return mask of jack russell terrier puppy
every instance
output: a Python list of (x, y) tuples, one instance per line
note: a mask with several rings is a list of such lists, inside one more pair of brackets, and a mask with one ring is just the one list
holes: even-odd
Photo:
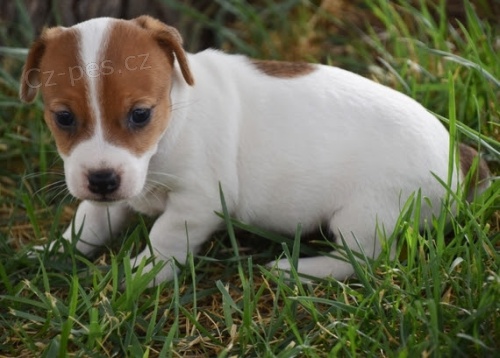
[[(104, 245), (125, 226), (132, 211), (157, 216), (149, 236), (153, 252), (147, 249), (138, 255), (134, 265), (151, 256), (166, 262), (185, 262), (188, 252), (195, 252), (221, 225), (222, 219), (214, 213), (221, 210), (219, 184), (224, 193), (229, 213), (242, 221), (284, 233), (293, 233), (299, 222), (307, 233), (326, 223), (339, 244), (341, 235), (350, 249), (375, 258), (381, 251), (379, 232), (392, 233), (404, 202), (418, 189), (426, 199), (422, 204), (421, 223), (439, 212), (446, 189), (436, 178), (448, 179), (450, 137), (443, 125), (421, 105), (403, 94), (345, 70), (323, 65), (254, 60), (213, 50), (190, 55), (183, 50), (181, 37), (175, 29), (146, 15), (132, 20), (97, 18), (68, 28), (58, 27), (46, 29), (31, 47), (22, 75), (20, 98), (29, 104), (41, 90), (45, 107), (44, 118), (54, 136), (64, 167), (67, 185), (71, 194), (82, 201), (70, 226), (62, 236), (72, 241), (72, 233), (80, 233), (75, 247), (84, 254), (90, 254), (99, 246)], [(297, 272), (312, 276), (345, 279), (354, 274), (352, 264), (327, 256), (299, 259)], [(478, 154), (471, 148), (459, 145), (460, 167), (452, 178), (451, 189), (455, 190)], [(482, 190), (488, 185), (488, 169), (484, 162), (479, 163), (475, 186)], [(165, 264), (154, 283), (172, 279), (177, 270), (173, 264)], [(269, 264), (277, 270), (289, 270), (292, 266), (286, 258)]]

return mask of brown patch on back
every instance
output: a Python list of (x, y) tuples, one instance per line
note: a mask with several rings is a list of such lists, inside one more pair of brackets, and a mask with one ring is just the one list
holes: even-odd
[(304, 76), (309, 74), (316, 70), (316, 66), (312, 64), (301, 62), (286, 62), (282, 61), (262, 60), (258, 60), (252, 59), (252, 63), (258, 70), (267, 75), (272, 77), (283, 78), (294, 78)]
[[(78, 54), (78, 32), (72, 29), (65, 29), (58, 27), (45, 30), (40, 37), (31, 47), (23, 72), (21, 80), (20, 96), (23, 101), (30, 102), (34, 100), (38, 91), (41, 90), (45, 107), (44, 112), (44, 118), (55, 138), (59, 152), (67, 155), (75, 145), (91, 136), (95, 121), (87, 104), (87, 91), (84, 80), (79, 80), (81, 68), (80, 60)], [(75, 115), (78, 124), (74, 131), (69, 132), (61, 130), (54, 122), (54, 112), (63, 111), (70, 111)]]
[(471, 186), (472, 192), (476, 189), (483, 190), (488, 187), (489, 183), (490, 172), (486, 162), (480, 157), (476, 150), (464, 144), (460, 143), (459, 145), (460, 163), (461, 169), (464, 176), (467, 176), (471, 170), (475, 160), (478, 160), (478, 163), (475, 169), (475, 172), (471, 174)]

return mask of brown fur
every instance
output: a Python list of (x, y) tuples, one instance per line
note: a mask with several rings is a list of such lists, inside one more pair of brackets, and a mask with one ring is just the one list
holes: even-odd
[[(173, 56), (167, 56), (149, 31), (139, 27), (130, 22), (121, 22), (112, 28), (108, 47), (103, 54), (103, 61), (111, 61), (113, 73), (102, 77), (99, 81), (103, 130), (106, 140), (118, 146), (126, 148), (139, 156), (156, 144), (167, 126), (170, 115), (170, 104), (169, 93), (171, 85), (171, 76), (173, 64)], [(151, 122), (143, 128), (137, 129), (130, 128), (128, 120), (131, 111), (138, 108), (153, 108)], [(124, 41), (120, 39), (133, 38), (135, 41)]]
[(472, 168), (474, 161), (478, 159), (478, 163), (475, 169), (475, 172), (471, 174), (471, 179), (470, 188), (476, 188), (481, 191), (487, 188), (489, 184), (490, 171), (485, 161), (480, 157), (476, 150), (464, 144), (460, 143), (459, 146), (460, 164), (463, 175), (467, 176)]
[[(41, 36), (30, 49), (23, 72), (20, 91), (21, 99), (27, 102), (33, 102), (39, 89), (42, 91), (43, 99), (45, 105), (44, 118), (49, 128), (56, 138), (56, 144), (60, 153), (67, 155), (75, 145), (92, 136), (95, 120), (86, 100), (81, 100), (87, 98), (87, 90), (84, 79), (72, 81), (69, 73), (72, 69), (77, 73), (77, 67), (81, 66), (78, 56), (68, 56), (68, 53), (77, 54), (78, 42), (78, 33), (72, 30), (63, 31), (59, 28), (52, 28), (44, 31)], [(55, 114), (59, 111), (70, 111), (74, 113), (78, 124), (75, 130), (70, 132), (61, 130), (55, 123)]]
[(280, 78), (294, 78), (307, 75), (311, 73), (316, 70), (316, 67), (312, 64), (301, 62), (284, 62), (280, 61), (260, 60), (252, 60), (252, 62), (258, 70), (269, 76)]
[[(59, 152), (67, 156), (77, 144), (93, 135), (96, 121), (101, 120), (105, 139), (109, 142), (128, 149), (139, 156), (156, 144), (167, 126), (171, 106), (169, 96), (173, 63), (177, 59), (185, 81), (191, 85), (195, 83), (189, 68), (186, 56), (182, 48), (182, 40), (177, 30), (147, 16), (142, 16), (132, 21), (120, 21), (111, 28), (107, 48), (103, 48), (102, 56), (96, 64), (98, 73), (97, 82), (100, 102), (101, 118), (97, 119), (91, 109), (88, 91), (88, 77), (85, 73), (87, 64), (82, 63), (78, 55), (78, 31), (71, 29), (53, 28), (44, 31), (40, 39), (35, 42), (30, 51), (23, 73), (20, 94), (21, 99), (27, 103), (34, 100), (39, 89), (41, 90), (45, 106), (45, 119), (55, 138)], [(151, 122), (143, 128), (132, 128), (128, 121), (131, 111), (138, 108), (152, 108)], [(54, 116), (57, 111), (71, 111), (75, 116), (77, 124), (75, 129), (69, 131), (61, 130), (55, 123)], [(74, 77), (70, 76), (70, 69), (74, 69)], [(80, 68), (84, 71), (80, 78)]]
[(134, 20), (138, 25), (147, 30), (169, 57), (174, 53), (179, 64), (182, 73), (186, 82), (190, 85), (194, 85), (194, 79), (190, 71), (186, 55), (182, 46), (182, 38), (178, 31), (174, 28), (165, 24), (158, 20), (146, 15), (138, 17)]

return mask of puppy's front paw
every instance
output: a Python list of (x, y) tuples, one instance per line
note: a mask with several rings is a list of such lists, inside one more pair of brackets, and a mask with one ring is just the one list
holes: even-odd
[[(35, 258), (41, 253), (54, 251), (54, 247), (57, 243), (57, 239), (47, 243), (43, 245), (35, 245), (30, 248), (27, 254), (29, 258)], [(57, 248), (57, 252), (61, 252), (60, 253), (64, 252), (64, 245), (59, 245)]]
[[(283, 259), (272, 261), (266, 264), (266, 267), (269, 268), (272, 273), (277, 276), (283, 275), (286, 280), (294, 281), (295, 276), (292, 272), (293, 266), (287, 258)], [(307, 283), (311, 282), (311, 279), (305, 277), (300, 275), (300, 271), (297, 270), (299, 275), (299, 278), (302, 283)], [(300, 264), (300, 259), (299, 262)]]
[(284, 259), (280, 259), (282, 260), (275, 260), (268, 263), (266, 265), (267, 268), (277, 271), (290, 271), (292, 267), (292, 266), (289, 261), (290, 260)]
[(291, 278), (291, 274), (292, 266), (288, 259), (283, 259), (279, 260), (275, 260), (268, 263), (265, 266), (270, 269), (270, 270), (273, 274), (278, 275), (282, 274), (286, 277), (285, 278), (289, 279)]
[(132, 281), (139, 282), (141, 281), (148, 282), (147, 287), (154, 287), (164, 282), (171, 281), (180, 272), (173, 259), (165, 261), (157, 259), (147, 263), (148, 257), (140, 255), (132, 259), (133, 264), (132, 266), (133, 272), (132, 277)]

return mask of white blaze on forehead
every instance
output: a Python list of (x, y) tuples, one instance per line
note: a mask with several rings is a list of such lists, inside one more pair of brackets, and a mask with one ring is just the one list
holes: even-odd
[(118, 20), (110, 18), (96, 18), (73, 26), (79, 32), (79, 54), (81, 61), (81, 65), (82, 77), (86, 82), (88, 96), (87, 101), (93, 117), (95, 121), (95, 131), (94, 135), (100, 143), (103, 140), (101, 111), (99, 97), (99, 83), (101, 74), (103, 57), (104, 51), (106, 50), (112, 23)]

